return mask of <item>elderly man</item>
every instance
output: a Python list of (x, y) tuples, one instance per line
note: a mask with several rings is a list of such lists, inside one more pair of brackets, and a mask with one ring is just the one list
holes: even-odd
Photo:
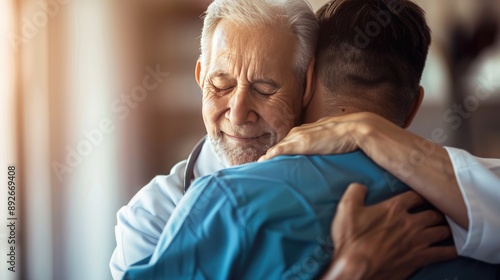
[[(117, 246), (111, 259), (110, 266), (114, 278), (120, 278), (126, 268), (130, 265), (151, 255), (162, 231), (183, 194), (183, 179), (187, 178), (187, 184), (192, 179), (206, 175), (231, 165), (254, 161), (279, 140), (299, 121), (301, 109), (310, 101), (312, 86), (312, 63), (317, 33), (317, 21), (308, 4), (304, 0), (272, 1), (252, 1), (218, 0), (210, 4), (205, 17), (201, 43), (202, 54), (196, 68), (196, 78), (203, 92), (203, 116), (208, 132), (208, 140), (203, 145), (193, 170), (194, 178), (184, 176), (187, 161), (182, 161), (173, 168), (170, 175), (156, 177), (135, 196), (128, 205), (119, 210), (116, 231)], [(400, 199), (391, 201), (391, 205), (402, 203)]]
[[(318, 25), (310, 6), (303, 0), (270, 1), (260, 0), (245, 1), (227, 0), (217, 0), (210, 5), (205, 16), (201, 39), (201, 55), (196, 67), (196, 78), (203, 93), (203, 118), (208, 134), (208, 141), (204, 144), (194, 167), (194, 177), (200, 177), (230, 166), (255, 161), (287, 134), (301, 120), (301, 112), (311, 97), (311, 84), (313, 69), (313, 61)], [(183, 195), (183, 179), (187, 161), (182, 161), (173, 167), (169, 175), (156, 177), (133, 197), (129, 204), (118, 211), (115, 231), (117, 245), (109, 264), (114, 278), (119, 278), (126, 267), (152, 254), (161, 233), (176, 206)]]
[[(308, 279), (317, 277), (328, 267), (330, 256), (328, 247), (320, 241), (330, 233), (330, 222), (341, 195), (352, 181), (361, 181), (369, 186), (367, 201), (372, 204), (409, 189), (370, 160), (360, 150), (353, 153), (336, 156), (306, 156), (283, 157), (257, 164), (251, 164), (224, 170), (198, 180), (174, 213), (162, 236), (153, 256), (134, 266), (127, 272), (125, 279), (173, 278), (240, 279)], [(314, 121), (322, 117), (362, 111), (375, 112), (403, 127), (409, 124), (419, 106), (423, 92), (419, 84), (430, 41), (430, 34), (421, 9), (409, 1), (398, 1), (397, 9), (384, 0), (353, 1), (345, 0), (333, 0), (319, 11), (320, 35), (317, 57), (318, 70), (317, 87), (306, 113), (306, 119)], [(448, 228), (439, 224), (443, 221), (431, 211), (424, 211), (414, 215), (420, 222), (404, 226), (414, 229), (408, 235), (396, 240), (376, 257), (369, 253), (370, 247), (357, 248), (348, 242), (357, 238), (357, 232), (343, 232), (341, 227), (333, 227), (336, 258), (348, 251), (355, 251), (360, 256), (344, 279), (398, 279), (409, 276), (415, 268), (431, 262), (448, 258), (453, 252), (452, 248), (428, 247), (450, 234)], [(467, 279), (481, 275), (482, 279), (495, 279), (496, 267), (480, 262), (462, 258), (427, 267), (417, 273), (414, 279), (452, 279), (458, 275)], [(354, 47), (355, 40), (350, 28), (354, 26), (366, 26), (371, 22), (373, 14), (390, 16), (391, 20), (370, 45), (360, 48)], [(388, 220), (395, 219), (418, 204), (418, 200), (407, 196), (406, 207), (393, 209)], [(342, 206), (348, 208), (364, 200), (362, 196)], [(380, 231), (389, 231), (396, 236), (400, 230), (386, 226)], [(395, 251), (399, 246), (408, 248), (405, 254)], [(364, 225), (366, 230), (379, 225), (371, 222)], [(391, 262), (385, 257), (392, 253), (396, 256)], [(377, 243), (384, 243), (384, 239), (372, 239)], [(335, 224), (346, 222), (336, 219)]]
[[(134, 197), (129, 204), (119, 211), (116, 231), (117, 245), (110, 264), (114, 277), (119, 278), (125, 268), (129, 265), (148, 256), (153, 252), (161, 232), (170, 216), (183, 194), (183, 177), (188, 181), (229, 166), (256, 160), (266, 149), (282, 139), (289, 129), (299, 121), (301, 108), (307, 104), (311, 94), (312, 66), (311, 61), (316, 34), (316, 25), (312, 18), (310, 8), (302, 1), (290, 1), (270, 7), (263, 1), (215, 1), (208, 9), (202, 36), (202, 54), (197, 65), (196, 76), (203, 91), (203, 116), (210, 139), (203, 146), (194, 167), (193, 178), (183, 176), (186, 166), (186, 161), (181, 162), (174, 167), (170, 175), (157, 177)], [(267, 5), (267, 17), (261, 14), (262, 10), (242, 16), (249, 10)], [(275, 14), (282, 15), (277, 18), (282, 20), (275, 21)], [(242, 34), (250, 36), (244, 39)], [(237, 26), (230, 25), (235, 22)]]

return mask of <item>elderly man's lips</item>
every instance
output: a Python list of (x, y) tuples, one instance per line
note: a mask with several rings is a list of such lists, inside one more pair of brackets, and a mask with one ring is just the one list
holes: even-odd
[(258, 136), (253, 137), (245, 136), (233, 135), (225, 134), (227, 137), (233, 141), (238, 142), (248, 143), (249, 142), (253, 142), (265, 136), (266, 134)]

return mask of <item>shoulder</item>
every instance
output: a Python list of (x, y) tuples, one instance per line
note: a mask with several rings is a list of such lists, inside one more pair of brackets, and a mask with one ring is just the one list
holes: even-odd
[[(300, 170), (304, 171), (310, 164), (310, 159), (305, 156), (283, 156), (263, 162), (251, 163), (218, 171), (210, 175), (200, 178), (193, 184), (192, 191), (202, 195), (197, 199), (213, 203), (216, 201), (225, 201), (235, 208), (238, 208), (240, 213), (246, 213), (242, 216), (247, 216), (263, 207), (269, 210), (269, 214), (277, 202), (282, 203), (286, 197), (295, 197), (296, 193), (297, 177)], [(306, 169), (304, 173), (308, 173)]]
[[(315, 178), (326, 172), (334, 170), (358, 169), (360, 165), (373, 166), (378, 166), (364, 153), (360, 149), (346, 154), (327, 155), (293, 155), (279, 156), (263, 162), (250, 163), (220, 171), (214, 174), (221, 179), (225, 179), (225, 181), (276, 181), (280, 181), (294, 179)], [(316, 176), (312, 176), (311, 172), (316, 174)]]
[(273, 180), (273, 179), (286, 177), (291, 169), (304, 166), (310, 165), (311, 157), (302, 155), (294, 155), (280, 156), (266, 161), (249, 163), (234, 167), (225, 169), (215, 173), (214, 175), (220, 179), (225, 178), (225, 179), (242, 180)]

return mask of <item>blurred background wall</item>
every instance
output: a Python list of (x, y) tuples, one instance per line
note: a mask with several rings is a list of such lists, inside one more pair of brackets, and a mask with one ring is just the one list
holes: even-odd
[[(0, 0), (0, 178), (7, 183), (7, 166), (16, 167), (16, 248), (16, 273), (10, 272), (6, 260), (11, 248), (7, 241), (11, 231), (3, 224), (0, 229), (0, 279), (110, 279), (108, 261), (115, 246), (114, 231), (116, 211), (157, 174), (167, 174), (175, 163), (187, 157), (192, 147), (205, 133), (201, 115), (201, 94), (193, 76), (202, 24), (200, 16), (211, 1), (193, 1), (11, 0)], [(422, 83), (426, 89), (426, 96), (421, 110), (410, 129), (428, 139), (436, 129), (444, 131), (447, 139), (444, 144), (464, 148), (479, 156), (500, 158), (500, 0), (417, 0), (426, 11), (433, 34), (433, 42)], [(0, 219), (7, 224), (7, 188), (1, 187)], [(145, 87), (143, 81), (149, 74), (156, 83)], [(315, 11), (325, 1), (310, 1)]]

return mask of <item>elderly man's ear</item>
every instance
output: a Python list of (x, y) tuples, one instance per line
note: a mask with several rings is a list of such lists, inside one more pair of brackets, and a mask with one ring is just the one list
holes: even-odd
[(316, 85), (316, 74), (314, 70), (315, 66), (315, 58), (313, 57), (310, 62), (307, 71), (305, 79), (305, 90), (303, 98), (303, 108), (305, 108), (309, 103), (310, 102), (315, 91)]
[(195, 78), (197, 82), (201, 89), (203, 89), (203, 85), (201, 79), (201, 63), (200, 59), (198, 59), (195, 68)]
[(418, 94), (413, 104), (406, 120), (403, 126), (405, 129), (409, 127), (413, 120), (421, 105), (422, 101), (424, 97), (424, 88), (421, 86), (419, 86)]

